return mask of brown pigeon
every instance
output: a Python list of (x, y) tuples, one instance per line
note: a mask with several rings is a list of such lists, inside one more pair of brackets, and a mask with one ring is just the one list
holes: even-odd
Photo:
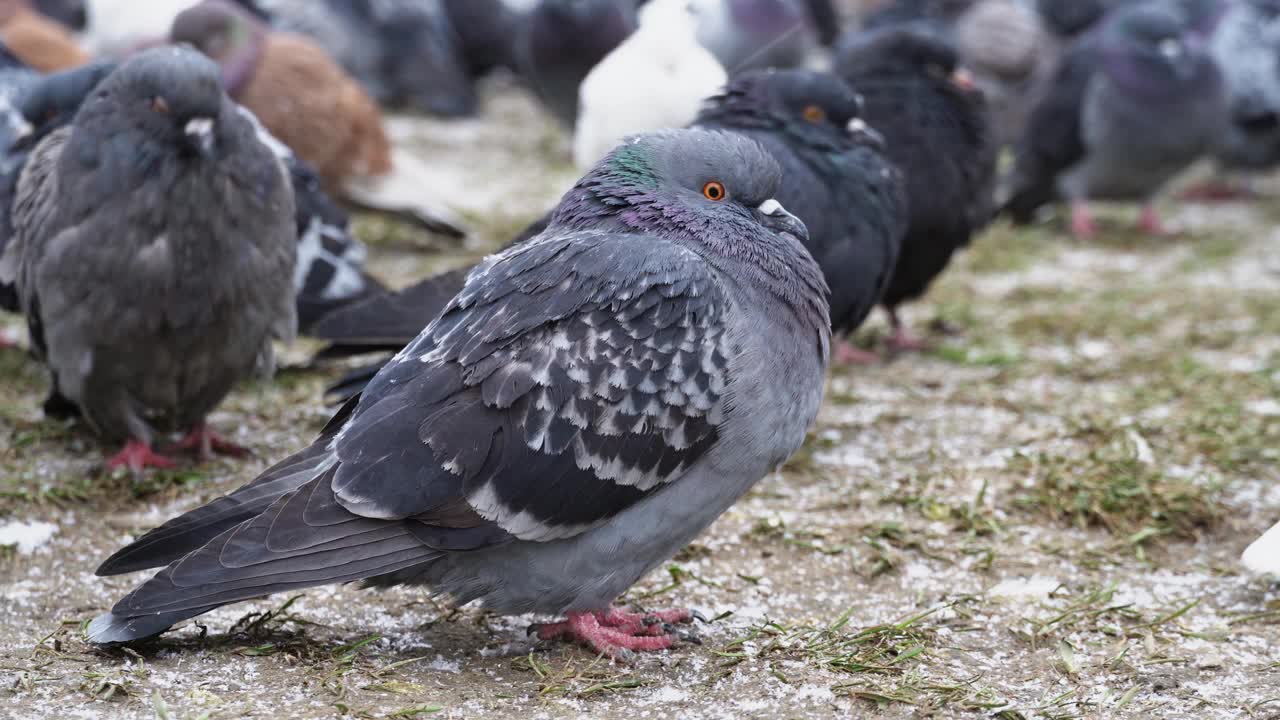
[(189, 43), (216, 61), (222, 69), (223, 81), (230, 95), (256, 115), (268, 130), (314, 167), (329, 188), (342, 188), (350, 178), (386, 175), (392, 168), (390, 143), (383, 129), (379, 108), (358, 84), (322, 48), (303, 36), (273, 31), (251, 13), (227, 0), (206, 0), (176, 16), (169, 36), (174, 43)]
[(28, 66), (42, 73), (57, 72), (87, 63), (91, 58), (77, 44), (70, 32), (57, 22), (44, 16), (31, 7), (29, 0), (0, 0), (0, 42)]

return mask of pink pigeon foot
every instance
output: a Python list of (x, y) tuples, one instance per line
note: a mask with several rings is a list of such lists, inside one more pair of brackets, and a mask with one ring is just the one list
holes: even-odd
[(107, 459), (106, 466), (109, 472), (121, 467), (126, 467), (135, 475), (140, 475), (145, 468), (170, 469), (176, 467), (175, 461), (165, 456), (155, 453), (147, 443), (132, 438), (126, 444), (124, 448), (116, 454)]
[(225, 455), (233, 457), (244, 457), (251, 454), (250, 450), (226, 440), (219, 435), (205, 424), (201, 423), (192, 428), (189, 433), (178, 442), (174, 449), (193, 451), (201, 462), (209, 461), (215, 454)]
[(1090, 240), (1097, 236), (1097, 229), (1090, 210), (1088, 204), (1083, 202), (1072, 202), (1071, 207), (1071, 230), (1074, 237), (1084, 240)]
[(834, 357), (836, 364), (845, 365), (871, 365), (879, 363), (882, 359), (879, 354), (859, 348), (844, 340), (836, 342)]
[(616, 660), (629, 661), (634, 652), (659, 650), (669, 648), (679, 640), (698, 642), (691, 636), (677, 632), (672, 625), (689, 623), (697, 616), (684, 608), (645, 613), (629, 612), (611, 608), (605, 611), (569, 612), (565, 621), (540, 625), (532, 628), (541, 640), (561, 639), (583, 645), (596, 652)]
[(888, 309), (890, 324), (893, 331), (887, 341), (887, 346), (891, 352), (897, 353), (908, 352), (922, 352), (930, 350), (932, 346), (928, 341), (913, 335), (908, 331), (895, 309)]
[(1159, 237), (1168, 235), (1169, 233), (1156, 212), (1151, 206), (1143, 206), (1139, 220), (1138, 227), (1144, 232), (1150, 235)]

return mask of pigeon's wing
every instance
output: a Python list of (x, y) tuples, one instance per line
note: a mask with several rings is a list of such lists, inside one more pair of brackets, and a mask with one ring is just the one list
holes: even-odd
[[(161, 571), (92, 623), (88, 634), (95, 643), (123, 642), (159, 632), (173, 623), (223, 604), (295, 588), (374, 577), (426, 563), (444, 551), (474, 549), (512, 540), (547, 541), (572, 536), (606, 521), (678, 478), (715, 443), (727, 373), (723, 324), (725, 301), (717, 280), (699, 257), (662, 239), (579, 234), (531, 242), (482, 263), (443, 315), (376, 377), (341, 428), (316, 444), (315, 456), (300, 455), (318, 474), (290, 490), (258, 482), (253, 507), (274, 498), (263, 512), (231, 527)], [(169, 537), (167, 541), (190, 546), (235, 517), (234, 506), (224, 518)]]
[(466, 275), (466, 270), (457, 270), (428, 278), (402, 290), (375, 292), (360, 300), (328, 313), (313, 326), (310, 333), (313, 337), (329, 341), (332, 345), (320, 353), (321, 358), (343, 357), (348, 355), (381, 351), (397, 352), (417, 337), (430, 322), (442, 312), (452, 298), (462, 289)]
[(1017, 150), (1010, 196), (1003, 208), (1018, 223), (1029, 222), (1039, 208), (1056, 197), (1056, 176), (1081, 160), (1086, 152), (1081, 125), (1081, 114), (1090, 82), (1095, 75), (1098, 59), (1095, 44), (1087, 37), (1079, 40), (1064, 54), (1050, 84), (1032, 111), (1021, 142)]
[[(469, 275), (466, 286), (440, 317), (370, 383), (352, 421), (334, 443), (341, 462), (333, 483), (340, 501), (354, 512), (371, 517), (404, 518), (464, 497), (473, 510), (512, 535), (530, 541), (570, 536), (608, 519), (677, 477), (715, 443), (726, 379), (723, 327), (724, 298), (717, 280), (705, 263), (690, 251), (660, 239), (581, 233), (564, 238), (545, 235), (487, 260)], [(403, 461), (406, 445), (422, 457)], [(438, 469), (424, 476), (424, 466)]]

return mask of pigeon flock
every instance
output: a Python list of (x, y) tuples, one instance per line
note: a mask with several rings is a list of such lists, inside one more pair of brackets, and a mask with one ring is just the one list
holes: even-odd
[[(613, 606), (626, 589), (678, 551), (800, 448), (821, 406), (827, 369), (929, 347), (899, 317), (992, 222), (1055, 222), (1056, 209), (1079, 240), (1097, 236), (1091, 201), (1134, 203), (1142, 231), (1166, 233), (1152, 206), (1189, 167), (1207, 160), (1218, 173), (1202, 193), (1245, 192), (1252, 177), (1280, 166), (1280, 1), (1260, 0), (879, 0), (854, 19), (828, 0), (0, 0), (0, 308), (26, 320), (30, 354), (49, 371), (48, 417), (74, 418), (102, 442), (107, 466), (139, 475), (178, 464), (177, 453), (243, 455), (206, 421), (239, 380), (273, 373), (273, 344), (303, 334), (329, 344), (318, 358), (366, 357), (330, 389), (342, 405), (317, 438), (229, 494), (164, 523), (104, 560), (98, 575), (160, 569), (88, 626), (89, 641), (106, 646), (141, 640), (222, 605), (321, 584), (412, 585), (504, 614), (538, 613), (567, 619), (535, 627), (538, 638), (571, 640), (616, 660), (680, 643), (694, 614), (681, 609), (636, 613)], [(478, 80), (492, 73), (510, 74), (558, 121), (582, 178), (538, 221), (477, 265), (392, 290), (366, 271), (367, 250), (351, 231), (350, 211), (381, 213), (452, 238), (467, 234), (466, 220), (435, 201), (385, 125), (384, 110), (463, 118), (479, 112)], [(1251, 570), (1280, 574), (1280, 525), (1244, 553)], [(851, 338), (879, 305), (893, 329), (883, 348), (856, 348)]]

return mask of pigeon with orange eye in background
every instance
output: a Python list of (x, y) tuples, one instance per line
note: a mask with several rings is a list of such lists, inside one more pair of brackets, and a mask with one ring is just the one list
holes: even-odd
[(897, 264), (881, 302), (888, 313), (893, 332), (888, 342), (891, 350), (925, 349), (927, 343), (910, 336), (898, 312), (902, 304), (922, 296), (936, 277), (944, 271), (956, 251), (968, 245), (972, 237), (989, 223), (992, 213), (997, 145), (984, 98), (961, 63), (955, 46), (936, 32), (912, 24), (847, 35), (837, 44), (834, 70), (864, 98), (864, 119), (884, 137), (888, 156), (904, 175), (907, 189), (908, 222)]
[(832, 349), (835, 362), (868, 361), (879, 358), (856, 348), (846, 338), (860, 326), (884, 294), (898, 257), (908, 215), (903, 177), (886, 155), (883, 139), (861, 119), (862, 101), (856, 92), (835, 75), (805, 70), (751, 71), (736, 76), (720, 94), (710, 99), (694, 123), (698, 127), (730, 130), (759, 141), (779, 162), (788, 181), (779, 189), (778, 198), (810, 228), (807, 247), (822, 268), (830, 289), (832, 333), (846, 337)]

